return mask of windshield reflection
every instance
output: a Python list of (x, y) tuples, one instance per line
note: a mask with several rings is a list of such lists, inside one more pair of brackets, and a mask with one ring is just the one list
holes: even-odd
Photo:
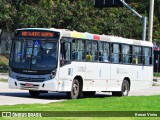
[(11, 53), (10, 66), (16, 68), (28, 69), (35, 70), (52, 70), (56, 68), (57, 66), (57, 58), (58, 48), (57, 46), (58, 42), (54, 42), (45, 40), (14, 40)]

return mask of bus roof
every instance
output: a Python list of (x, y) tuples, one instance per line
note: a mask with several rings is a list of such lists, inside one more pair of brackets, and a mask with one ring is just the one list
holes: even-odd
[(60, 32), (62, 37), (69, 37), (83, 39), (93, 40), (100, 41), (98, 40), (103, 41), (111, 42), (120, 43), (124, 43), (133, 45), (137, 45), (148, 46), (153, 47), (153, 44), (151, 42), (139, 40), (124, 38), (116, 36), (106, 35), (103, 34), (103, 35), (94, 34), (86, 32), (83, 32), (71, 31), (67, 29), (63, 29), (49, 28), (23, 28), (21, 29), (16, 29), (19, 30), (40, 30), (55, 31)]
[(120, 43), (124, 43), (128, 44), (137, 45), (148, 46), (153, 47), (153, 44), (151, 42), (139, 40), (124, 38), (116, 36), (104, 35), (93, 34), (85, 32), (69, 31), (71, 30), (62, 29), (58, 29), (62, 31), (62, 36), (65, 37), (70, 37), (84, 39), (93, 40), (97, 40), (111, 42)]

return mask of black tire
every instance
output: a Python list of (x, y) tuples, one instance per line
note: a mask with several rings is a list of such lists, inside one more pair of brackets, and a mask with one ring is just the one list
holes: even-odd
[(67, 95), (69, 99), (75, 99), (83, 97), (82, 91), (82, 87), (77, 79), (74, 79), (72, 83), (72, 85), (71, 92), (67, 92)]
[(40, 93), (39, 91), (35, 91), (29, 90), (30, 95), (33, 97), (39, 97)]
[(124, 80), (121, 87), (121, 91), (119, 92), (112, 92), (112, 96), (128, 96), (130, 88), (129, 83), (127, 80)]
[(96, 92), (94, 91), (90, 91), (86, 92), (83, 92), (84, 97), (94, 97)]

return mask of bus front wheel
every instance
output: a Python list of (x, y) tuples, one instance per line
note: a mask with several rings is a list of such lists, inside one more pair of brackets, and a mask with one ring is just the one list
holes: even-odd
[(40, 92), (39, 91), (35, 91), (29, 90), (29, 94), (33, 97), (39, 97)]
[(74, 79), (72, 85), (71, 91), (66, 93), (68, 94), (67, 95), (69, 99), (76, 99), (80, 97), (81, 97), (82, 91), (81, 92), (81, 87), (79, 81), (76, 79)]
[(130, 88), (128, 80), (124, 80), (121, 87), (121, 91), (119, 92), (120, 91), (116, 92), (112, 92), (112, 96), (128, 96)]

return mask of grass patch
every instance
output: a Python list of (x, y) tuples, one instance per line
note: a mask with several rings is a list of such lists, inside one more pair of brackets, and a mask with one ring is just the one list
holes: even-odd
[[(160, 101), (160, 97), (159, 95), (157, 96), (138, 96), (120, 97), (114, 97), (96, 98), (89, 98), (73, 100), (70, 100), (62, 102), (45, 104), (27, 104), (23, 105), (3, 106), (0, 107), (0, 111), (158, 111), (160, 110), (160, 106), (159, 101)], [(122, 117), (123, 120), (127, 119), (132, 120), (137, 119), (137, 117), (130, 117), (132, 118), (126, 117)], [(100, 119), (104, 119), (103, 117), (101, 118), (95, 117), (97, 118), (86, 118), (82, 117), (84, 118), (75, 118), (78, 119)], [(143, 120), (149, 119), (147, 120), (153, 119), (157, 119), (156, 117), (154, 118), (148, 117), (150, 118), (144, 117), (138, 118), (140, 119), (145, 119)], [(72, 118), (55, 118), (58, 119), (76, 119), (71, 117)], [(107, 117), (107, 119), (118, 119), (115, 117)], [(54, 118), (44, 118), (48, 120), (52, 119)], [(32, 118), (28, 118), (30, 119), (32, 120)], [(117, 118), (120, 119), (122, 118)]]
[[(42, 110), (49, 111), (79, 111), (77, 110), (84, 111), (138, 111), (159, 111), (160, 109), (160, 105), (159, 103), (160, 99), (160, 95), (156, 95), (158, 96), (137, 96), (119, 97), (114, 97), (96, 98), (87, 98), (74, 100), (70, 100), (62, 102), (53, 103), (45, 104), (28, 104), (20, 105), (6, 106), (2, 106), (0, 107), (0, 111), (8, 110), (23, 111), (44, 111)], [(31, 108), (33, 109), (30, 109)]]
[(8, 71), (8, 65), (9, 59), (8, 55), (0, 55), (0, 73), (7, 73)]
[(154, 72), (154, 77), (160, 77), (160, 73)]
[(6, 79), (1, 78), (0, 81), (1, 82), (8, 82), (8, 80)]

